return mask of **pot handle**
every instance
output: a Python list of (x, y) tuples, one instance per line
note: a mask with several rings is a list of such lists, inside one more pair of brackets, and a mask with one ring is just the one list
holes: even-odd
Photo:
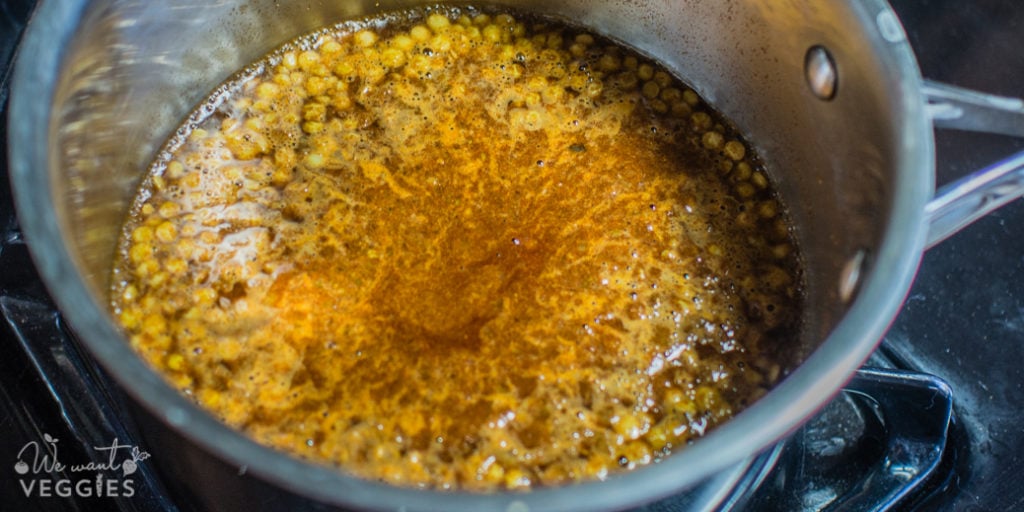
[[(996, 209), (1024, 195), (1024, 150), (942, 187), (926, 206), (925, 214), (929, 227), (926, 247), (930, 248)], [(1024, 100), (996, 96), (925, 79), (921, 89), (927, 101), (927, 112), (936, 128), (963, 130), (1006, 135), (1024, 138)]]

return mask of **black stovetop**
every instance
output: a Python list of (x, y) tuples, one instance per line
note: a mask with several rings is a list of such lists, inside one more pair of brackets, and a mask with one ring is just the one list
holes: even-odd
[[(1024, 487), (1016, 485), (1024, 468), (1024, 368), (1024, 201), (1003, 208), (926, 253), (916, 282), (899, 316), (869, 365), (890, 370), (862, 372), (845, 392), (788, 441), (757, 461), (756, 469), (739, 484), (723, 507), (756, 510), (868, 509), (863, 499), (885, 485), (885, 478), (874, 479), (872, 488), (862, 487), (865, 473), (883, 467), (888, 479), (923, 480), (905, 496), (894, 490), (874, 509), (931, 510), (1012, 510), (1024, 507)], [(36, 276), (14, 218), (4, 159), (0, 159), (0, 328), (0, 438), (0, 510), (142, 510), (191, 509), (190, 503), (165, 491), (155, 464), (139, 463), (137, 494), (130, 498), (26, 498), (15, 477), (16, 453), (28, 442), (48, 435), (61, 441), (62, 459), (89, 460), (89, 446), (108, 445), (114, 436), (124, 444), (132, 441), (133, 420), (123, 411), (121, 393), (77, 346)], [(925, 77), (1006, 96), (1024, 97), (1024, 4), (1016, 0), (891, 0), (907, 29)], [(1023, 149), (1024, 141), (1002, 137), (954, 132), (937, 132), (938, 183), (945, 183)], [(0, 107), (5, 113), (9, 64), (17, 39), (36, 0), (0, 1)], [(952, 392), (953, 416), (947, 427), (942, 405), (946, 399), (944, 381)], [(648, 510), (680, 510), (684, 499), (653, 504)], [(6, 118), (0, 127), (0, 149), (6, 155)], [(923, 396), (928, 404), (913, 402)]]

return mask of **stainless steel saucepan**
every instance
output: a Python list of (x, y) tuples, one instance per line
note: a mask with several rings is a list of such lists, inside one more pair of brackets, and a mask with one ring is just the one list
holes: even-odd
[(791, 212), (806, 264), (807, 296), (799, 365), (774, 391), (705, 437), (660, 463), (603, 481), (520, 493), (482, 495), (411, 490), (355, 479), (335, 470), (306, 463), (258, 445), (212, 418), (169, 386), (134, 354), (105, 307), (111, 265), (120, 225), (147, 164), (187, 112), (233, 72), (295, 36), (342, 19), (422, 3), (410, 0), (220, 0), (216, 2), (117, 0), (43, 0), (24, 37), (13, 79), (9, 121), (10, 168), (20, 222), (42, 277), (81, 342), (132, 395), (151, 458), (171, 484), (209, 509), (318, 505), (377, 510), (598, 510), (623, 508), (681, 492), (708, 492), (707, 482), (729, 482), (736, 469), (799, 426), (834, 395), (872, 351), (895, 316), (909, 288), (923, 250), (989, 210), (1020, 195), (1024, 152), (934, 194), (933, 127), (952, 127), (1024, 135), (1021, 101), (983, 95), (923, 80), (898, 19), (883, 0), (739, 0), (727, 2), (688, 0), (506, 0), (497, 2), (564, 18), (619, 40), (666, 64), (732, 121), (758, 149)]

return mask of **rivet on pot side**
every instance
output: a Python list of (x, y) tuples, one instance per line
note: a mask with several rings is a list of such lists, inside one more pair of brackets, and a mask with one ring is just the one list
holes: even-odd
[(842, 302), (847, 303), (852, 299), (859, 285), (863, 272), (867, 254), (866, 250), (861, 249), (848, 259), (844, 265), (840, 274), (839, 287), (839, 295)]
[(822, 46), (813, 46), (807, 52), (805, 58), (805, 77), (812, 92), (820, 99), (826, 101), (831, 100), (837, 92), (838, 78), (835, 63), (827, 49)]

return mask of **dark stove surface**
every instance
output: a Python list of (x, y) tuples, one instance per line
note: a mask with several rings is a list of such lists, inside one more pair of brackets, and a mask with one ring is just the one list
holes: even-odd
[[(1024, 487), (1016, 485), (1024, 468), (1024, 430), (1021, 420), (1024, 397), (1024, 213), (1024, 202), (1017, 202), (994, 213), (927, 253), (907, 302), (880, 349), (867, 364), (891, 370), (864, 370), (849, 388), (786, 443), (758, 459), (720, 507), (755, 510), (1012, 510), (1024, 507)], [(122, 411), (122, 394), (75, 344), (35, 274), (14, 220), (4, 161), (0, 159), (0, 355), (0, 462), (0, 510), (190, 510), (195, 507), (182, 497), (167, 493), (153, 464), (139, 463), (137, 494), (131, 497), (26, 498), (12, 467), (25, 443), (49, 436), (59, 440), (62, 460), (89, 461), (90, 446), (109, 445), (112, 438), (132, 443), (133, 420)], [(893, 5), (907, 29), (925, 77), (1006, 96), (1024, 97), (1024, 4), (1016, 0), (892, 0)], [(938, 182), (942, 184), (1023, 149), (1024, 141), (994, 136), (949, 132), (937, 133)], [(0, 106), (6, 107), (9, 64), (16, 41), (36, 0), (0, 2)], [(671, 511), (686, 509), (687, 499), (672, 499), (649, 506), (646, 510)], [(952, 389), (953, 419), (947, 426), (942, 405), (949, 397), (944, 382)], [(906, 495), (891, 485), (898, 481), (923, 481)], [(863, 481), (872, 468), (886, 470), (866, 488)], [(6, 153), (6, 119), (0, 126), (0, 152)], [(899, 371), (903, 369), (937, 375), (940, 379)], [(869, 505), (863, 500), (873, 494), (884, 499)], [(924, 406), (906, 397), (925, 397)]]
[[(959, 422), (965, 437), (961, 464), (944, 493), (927, 503), (930, 507), (946, 510), (1017, 510), (1024, 507), (1024, 488), (1019, 484), (1024, 466), (1024, 305), (1024, 202), (1018, 201), (991, 214), (925, 254), (917, 280), (884, 345), (908, 367), (941, 376), (953, 387)], [(952, 0), (899, 0), (892, 3), (908, 30), (925, 77), (1004, 96), (1024, 97), (1024, 2), (993, 0), (963, 2)], [(1005, 137), (941, 131), (937, 133), (937, 180), (940, 185), (1024, 149), (1024, 141)]]

